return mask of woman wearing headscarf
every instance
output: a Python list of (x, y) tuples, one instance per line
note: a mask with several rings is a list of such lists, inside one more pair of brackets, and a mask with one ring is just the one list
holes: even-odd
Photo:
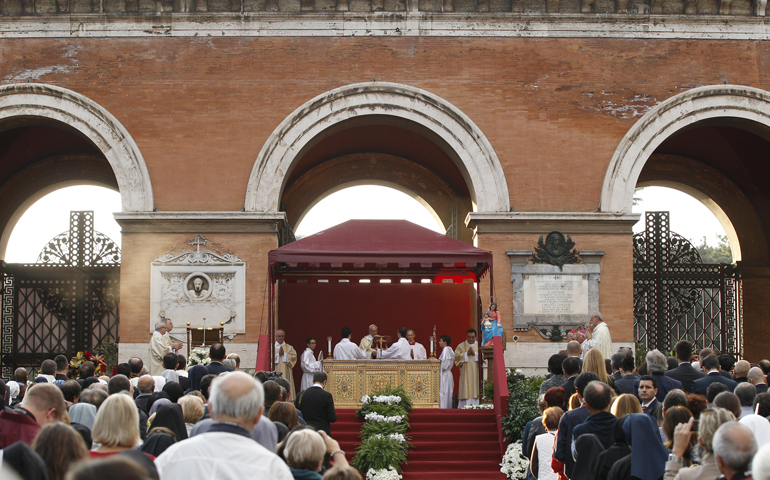
[(605, 451), (604, 446), (597, 435), (593, 434), (582, 434), (575, 441), (575, 464), (573, 468), (573, 476), (570, 480), (593, 480), (595, 471), (594, 467), (597, 463), (598, 458), (601, 453)]
[(158, 427), (165, 427), (171, 431), (176, 441), (180, 441), (188, 438), (187, 430), (185, 425), (182, 407), (174, 403), (163, 404), (158, 405), (156, 414), (150, 425), (151, 429)]
[(172, 434), (166, 432), (167, 428), (153, 428), (145, 441), (139, 448), (139, 450), (156, 458), (162, 454), (167, 448), (176, 443), (176, 440)]
[[(607, 480), (608, 474), (613, 465), (621, 459), (632, 452), (626, 440), (623, 430), (623, 425), (628, 416), (626, 415), (619, 418), (615, 426), (613, 437), (615, 442), (606, 450), (598, 455), (595, 466), (592, 470), (596, 471), (595, 480)], [(639, 405), (638, 399), (636, 400), (637, 406)]]
[(76, 403), (71, 405), (68, 411), (71, 423), (78, 423), (86, 426), (90, 430), (92, 429), (97, 413), (97, 407), (88, 403)]
[(609, 471), (608, 480), (627, 480), (632, 478), (642, 480), (658, 480), (663, 478), (668, 452), (662, 442), (657, 423), (653, 417), (642, 413), (643, 414), (629, 414), (623, 426), (623, 431), (632, 452), (620, 460)]
[(184, 395), (184, 391), (179, 383), (173, 382), (169, 382), (163, 387), (162, 391), (168, 395), (169, 399), (172, 403), (177, 403), (178, 399)]
[(191, 367), (188, 373), (189, 387), (185, 393), (187, 394), (193, 391), (201, 391), (200, 383), (202, 378), (208, 374), (208, 371), (206, 367), (202, 365), (196, 365)]
[(152, 417), (153, 414), (155, 414), (160, 406), (165, 405), (172, 404), (172, 403), (169, 399), (164, 396), (165, 397), (160, 397), (155, 400), (151, 405), (149, 413), (149, 417)]

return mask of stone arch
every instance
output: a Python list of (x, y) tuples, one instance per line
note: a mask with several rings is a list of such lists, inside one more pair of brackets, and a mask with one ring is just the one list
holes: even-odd
[(305, 148), (321, 133), (339, 123), (352, 118), (373, 115), (396, 117), (413, 122), (435, 135), (448, 145), (451, 155), (465, 178), (476, 211), (510, 211), (510, 202), (508, 188), (503, 169), (489, 141), (471, 119), (444, 99), (418, 88), (394, 83), (368, 82), (344, 86), (317, 96), (298, 108), (275, 129), (259, 153), (249, 179), (245, 201), (245, 211), (269, 212), (279, 211), (281, 195), (294, 162)]
[(697, 122), (724, 117), (752, 122), (770, 128), (770, 92), (750, 87), (734, 85), (715, 85), (696, 88), (670, 98), (650, 110), (628, 131), (619, 144), (611, 160), (605, 175), (601, 197), (600, 210), (604, 212), (625, 213), (631, 212), (633, 200), (633, 193), (644, 165), (662, 142), (677, 132)]
[(37, 117), (61, 122), (76, 130), (90, 140), (106, 158), (113, 170), (121, 196), (123, 211), (152, 211), (154, 205), (152, 187), (148, 170), (139, 148), (123, 125), (108, 111), (85, 96), (64, 88), (43, 84), (26, 83), (0, 86), (0, 122), (16, 117), (23, 118)]

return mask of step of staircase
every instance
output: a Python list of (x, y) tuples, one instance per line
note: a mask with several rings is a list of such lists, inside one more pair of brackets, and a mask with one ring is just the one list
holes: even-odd
[[(506, 478), (499, 470), (502, 456), (498, 441), (496, 419), (493, 411), (484, 410), (430, 409), (414, 409), (409, 416), (410, 428), (405, 435), (411, 437), (410, 443), (414, 446), (407, 456), (407, 462), (403, 467), (403, 480), (485, 480), (489, 479), (502, 480)], [(352, 461), (360, 440), (360, 430), (363, 423), (355, 414), (354, 409), (337, 409), (338, 421), (332, 425), (332, 434), (346, 453), (348, 461)]]

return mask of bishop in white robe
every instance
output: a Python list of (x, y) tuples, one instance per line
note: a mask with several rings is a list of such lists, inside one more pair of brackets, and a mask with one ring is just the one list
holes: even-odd
[(373, 347), (374, 338), (378, 333), (378, 329), (377, 325), (373, 324), (369, 326), (369, 334), (360, 340), (359, 348), (366, 354), (367, 358), (371, 358), (372, 354), (375, 350), (374, 345)]
[(460, 374), (458, 394), (459, 403), (457, 408), (461, 408), (466, 405), (478, 405), (479, 401), (479, 372), (478, 363), (479, 359), (478, 344), (476, 341), (476, 331), (470, 328), (467, 333), (467, 339), (456, 348), (454, 355), (454, 361), (460, 370)]
[(315, 338), (309, 337), (307, 343), (307, 349), (303, 352), (300, 363), (303, 374), (301, 381), (300, 391), (308, 388), (313, 385), (313, 373), (323, 372), (323, 364), (321, 360), (317, 360), (313, 351), (317, 344)]
[(275, 371), (281, 373), (283, 378), (289, 381), (291, 387), (291, 391), (288, 397), (288, 401), (293, 402), (295, 398), (295, 383), (293, 377), (293, 367), (296, 365), (298, 358), (296, 351), (293, 347), (285, 343), (285, 331), (278, 329), (275, 335), (276, 339), (274, 347), (275, 349)]
[(613, 352), (611, 336), (607, 324), (600, 318), (595, 313), (591, 320), (593, 325), (592, 334), (591, 347), (599, 349), (605, 359), (611, 358)]
[(441, 361), (440, 372), (440, 408), (452, 408), (453, 399), (454, 381), (452, 371), (454, 364), (454, 350), (448, 345), (452, 342), (449, 336), (443, 335), (439, 342), (439, 347), (443, 348), (439, 360)]

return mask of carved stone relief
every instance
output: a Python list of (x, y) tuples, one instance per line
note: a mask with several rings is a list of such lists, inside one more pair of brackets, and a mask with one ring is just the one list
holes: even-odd
[(175, 325), (172, 335), (180, 338), (185, 335), (187, 322), (193, 327), (218, 327), (220, 323), (224, 323), (225, 335), (231, 339), (237, 334), (245, 332), (245, 262), (221, 245), (198, 234), (187, 241), (175, 246), (152, 263), (151, 302), (150, 330), (154, 329), (154, 323), (162, 318), (171, 318)]

